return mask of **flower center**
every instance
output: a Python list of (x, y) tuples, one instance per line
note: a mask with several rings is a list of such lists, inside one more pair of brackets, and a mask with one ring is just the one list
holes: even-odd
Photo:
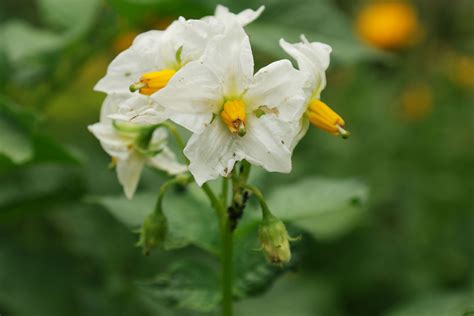
[(176, 72), (175, 70), (171, 69), (163, 69), (165, 70), (151, 72), (143, 74), (138, 82), (135, 83), (130, 86), (130, 91), (134, 92), (138, 90), (141, 94), (147, 95), (151, 95), (156, 92), (165, 87), (169, 81)]
[(246, 131), (246, 120), (245, 103), (241, 100), (230, 100), (225, 102), (221, 114), (220, 114), (222, 119), (229, 129), (230, 133), (236, 133), (241, 137), (245, 135)]
[(334, 135), (340, 135), (344, 138), (350, 137), (350, 133), (344, 129), (345, 122), (341, 117), (328, 106), (324, 103), (318, 99), (313, 99), (310, 103), (309, 107), (306, 113), (311, 123), (317, 127), (321, 129)]

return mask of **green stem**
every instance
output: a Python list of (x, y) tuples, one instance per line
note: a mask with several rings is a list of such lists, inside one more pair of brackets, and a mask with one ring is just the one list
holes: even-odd
[(179, 149), (184, 149), (185, 145), (184, 141), (183, 140), (176, 127), (171, 123), (167, 121), (160, 123), (160, 125), (167, 128), (173, 135), (175, 137), (179, 147), (181, 148)]
[[(234, 170), (231, 179), (227, 178), (223, 178), (220, 200), (206, 183), (201, 187), (208, 197), (218, 216), (220, 226), (222, 246), (221, 253), (222, 292), (222, 316), (233, 316), (233, 280), (234, 276), (233, 257), (233, 233), (245, 206), (246, 197), (244, 197), (242, 190), (246, 185), (250, 172), (251, 166), (247, 161), (242, 161), (240, 165), (240, 171), (237, 175), (237, 170)], [(228, 207), (229, 182), (232, 181), (232, 195), (231, 206)]]
[(210, 201), (212, 206), (216, 212), (219, 222), (221, 230), (222, 232), (225, 223), (226, 221), (226, 210), (224, 204), (222, 204), (221, 200), (219, 200), (210, 187), (207, 183), (202, 184), (202, 188), (204, 192), (207, 196)]
[(241, 163), (241, 170), (240, 177), (242, 185), (244, 185), (247, 183), (251, 169), (251, 165), (248, 161), (244, 160)]
[(226, 206), (227, 204), (228, 189), (228, 185), (229, 179), (225, 177), (222, 177), (222, 186), (221, 197), (223, 205)]
[[(221, 256), (222, 290), (222, 316), (232, 316), (233, 312), (232, 306), (233, 304), (233, 295), (232, 297), (233, 289), (233, 233), (230, 228), (229, 221), (227, 214), (226, 204), (224, 204), (224, 195), (227, 201), (227, 194), (222, 194), (221, 199), (217, 198), (217, 197), (207, 183), (202, 185), (203, 192), (204, 190), (217, 214), (220, 226), (221, 238), (222, 243)], [(223, 184), (223, 193), (227, 191), (228, 184), (224, 184), (227, 180)]]
[(224, 227), (222, 234), (222, 316), (233, 316), (233, 307), (232, 309), (233, 301), (233, 236), (233, 232), (228, 224), (228, 220)]
[(253, 194), (257, 199), (258, 200), (262, 210), (262, 214), (264, 218), (268, 217), (269, 216), (273, 216), (265, 200), (263, 195), (260, 190), (256, 187), (245, 183), (244, 188), (252, 192)]
[(162, 205), (163, 199), (166, 193), (173, 185), (178, 184), (185, 185), (189, 184), (192, 180), (192, 176), (185, 174), (181, 175), (179, 175), (167, 181), (160, 186), (159, 194), (157, 202), (155, 208), (155, 213), (161, 213), (162, 211)]

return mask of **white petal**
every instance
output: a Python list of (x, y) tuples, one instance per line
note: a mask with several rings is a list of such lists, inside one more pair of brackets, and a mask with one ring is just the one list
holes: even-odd
[(247, 9), (237, 14), (237, 18), (239, 22), (242, 26), (245, 26), (254, 21), (259, 17), (266, 7), (262, 5), (255, 11), (251, 9)]
[(298, 122), (295, 124), (299, 124), (298, 130), (299, 130), (295, 137), (289, 142), (289, 148), (292, 152), (293, 151), (299, 142), (305, 135), (308, 130), (310, 123), (309, 125), (309, 120), (306, 116), (302, 116), (304, 117)]
[(218, 19), (221, 19), (225, 21), (231, 18), (236, 18), (240, 25), (245, 26), (257, 19), (261, 14), (265, 8), (264, 6), (261, 6), (255, 11), (251, 9), (247, 9), (237, 14), (231, 13), (227, 7), (221, 5), (217, 5), (214, 16)]
[(158, 124), (164, 121), (168, 118), (165, 109), (156, 105), (149, 96), (142, 95), (137, 93), (138, 94), (113, 94), (108, 96), (104, 102), (102, 114), (103, 119), (108, 119), (131, 122), (146, 125)]
[(286, 173), (290, 172), (292, 167), (291, 158), (292, 153), (291, 148), (293, 141), (299, 130), (299, 125), (297, 122), (293, 123), (289, 123), (278, 120), (274, 115), (265, 115), (259, 118), (252, 115), (247, 119), (247, 132), (245, 136), (238, 140), (239, 149), (246, 159), (251, 163), (262, 167), (268, 171), (273, 172), (281, 172)]
[(184, 153), (190, 162), (189, 169), (193, 175), (197, 184), (201, 186), (203, 183), (216, 178), (220, 175), (224, 176), (230, 173), (236, 161), (242, 160), (242, 156), (235, 151), (235, 138), (224, 124), (219, 118), (215, 118), (213, 122), (200, 134), (193, 134), (186, 146)]
[(203, 55), (208, 43), (211, 38), (221, 32), (222, 26), (219, 26), (217, 21), (211, 21), (207, 22), (202, 20), (187, 20), (181, 17), (177, 21), (173, 22), (164, 33), (161, 40), (160, 53), (161, 56), (168, 68), (177, 68), (178, 66), (176, 59), (176, 53), (181, 47), (181, 55), (180, 55), (182, 64), (201, 59)]
[(147, 160), (150, 165), (161, 170), (163, 170), (170, 174), (178, 174), (187, 171), (187, 166), (179, 163), (174, 153), (169, 148), (166, 144), (168, 136), (168, 132), (166, 128), (157, 128), (153, 133), (150, 143), (149, 147), (154, 150), (161, 150), (157, 155)]
[(179, 125), (184, 127), (190, 131), (194, 133), (200, 133), (208, 126), (212, 119), (214, 115), (212, 112), (204, 113), (190, 113), (174, 112), (168, 111), (167, 114), (169, 119)]
[(302, 37), (303, 42), (294, 44), (290, 44), (283, 39), (280, 40), (280, 46), (291, 56), (297, 61), (299, 69), (308, 76), (312, 92), (317, 98), (326, 85), (326, 81), (325, 72), (329, 65), (330, 59), (331, 47), (323, 43), (315, 42), (309, 43), (303, 35)]
[(150, 145), (166, 142), (168, 138), (168, 130), (164, 127), (158, 127), (160, 128), (156, 128), (153, 133), (150, 141)]
[[(200, 62), (191, 62), (176, 73), (168, 83), (166, 88), (159, 91), (150, 97), (157, 103), (165, 108), (168, 112), (170, 119), (192, 131), (202, 131), (204, 126), (203, 120), (207, 119), (205, 123), (209, 123), (213, 113), (222, 104), (223, 100), (222, 87), (216, 74), (208, 67)], [(198, 115), (196, 120), (191, 119), (194, 114)]]
[(145, 33), (138, 35), (134, 41), (131, 47), (119, 54), (111, 63), (108, 68), (106, 76), (99, 81), (94, 88), (97, 91), (108, 93), (129, 93), (129, 86), (139, 80), (140, 76), (144, 73), (161, 69), (163, 65), (160, 61), (158, 50), (162, 33), (161, 31), (150, 31)]
[(98, 123), (91, 125), (90, 124), (88, 128), (100, 142), (103, 149), (112, 157), (119, 159), (127, 159), (129, 155), (129, 146), (133, 141), (128, 141), (118, 135), (112, 125), (108, 123)]
[(141, 174), (145, 161), (143, 156), (136, 152), (132, 152), (128, 159), (124, 160), (118, 160), (116, 166), (117, 176), (120, 183), (123, 187), (125, 195), (128, 199), (132, 198), (136, 190)]
[(169, 117), (165, 109), (158, 107), (152, 108), (144, 108), (139, 111), (133, 111), (122, 114), (111, 115), (110, 118), (117, 120), (126, 121), (134, 123), (140, 125), (153, 125), (161, 123), (167, 120)]
[(148, 159), (148, 163), (152, 166), (158, 169), (165, 171), (170, 175), (174, 175), (188, 171), (187, 170), (187, 166), (178, 162), (175, 154), (166, 146), (159, 154), (153, 157)]
[(250, 84), (253, 78), (254, 62), (249, 39), (242, 27), (235, 21), (230, 21), (230, 26), (226, 28), (225, 34), (216, 36), (210, 41), (204, 57), (204, 63), (213, 69), (223, 84), (225, 96), (229, 97), (241, 95)]
[(306, 94), (302, 88), (305, 81), (305, 76), (293, 67), (291, 63), (287, 60), (282, 60), (274, 62), (258, 71), (255, 76), (253, 84), (249, 88), (244, 97), (244, 99), (251, 112), (260, 106), (265, 106), (272, 109), (277, 109), (279, 118), (286, 121), (292, 121), (299, 120), (302, 116), (306, 108)]

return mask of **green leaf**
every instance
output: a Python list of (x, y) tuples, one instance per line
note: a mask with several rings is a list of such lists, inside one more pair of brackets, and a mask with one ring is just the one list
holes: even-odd
[[(59, 143), (52, 138), (39, 132), (38, 127), (39, 120), (35, 114), (14, 104), (6, 98), (0, 95), (0, 154), (5, 156), (15, 164), (23, 164), (27, 162), (36, 163), (52, 162), (77, 164), (81, 160), (77, 154)], [(6, 163), (0, 162), (0, 166)]]
[(400, 307), (393, 311), (386, 314), (386, 316), (458, 316), (469, 316), (474, 315), (474, 293), (468, 294), (440, 294), (421, 299), (405, 306)]
[(332, 285), (322, 280), (312, 278), (311, 275), (305, 275), (301, 273), (288, 273), (276, 282), (272, 288), (266, 293), (260, 296), (247, 299), (236, 303), (235, 310), (236, 315), (257, 315), (286, 316), (291, 315), (304, 316), (337, 315), (337, 313), (327, 312), (328, 299), (332, 293)]
[(317, 238), (335, 238), (348, 231), (357, 223), (365, 209), (365, 203), (368, 197), (368, 187), (357, 180), (336, 180), (316, 177), (306, 179), (302, 181), (277, 189), (270, 195), (267, 202), (275, 215), (281, 219), (291, 223), (303, 229), (312, 234)]
[[(209, 11), (210, 8), (205, 1), (179, 0), (107, 0), (108, 4), (121, 16), (124, 16), (136, 22), (143, 22), (144, 17), (151, 17), (154, 19), (165, 19), (171, 17), (184, 16), (188, 18), (191, 17), (199, 18), (212, 12), (213, 8)], [(212, 1), (210, 2), (216, 2), (211, 5), (215, 7), (218, 1)]]
[(49, 30), (41, 30), (32, 26), (29, 24), (20, 20), (12, 20), (0, 25), (0, 39), (2, 42), (3, 50), (9, 61), (15, 64), (20, 62), (26, 59), (34, 57), (40, 54), (48, 53), (58, 49), (61, 45), (63, 40), (61, 36)]
[(34, 156), (33, 163), (52, 162), (70, 164), (79, 164), (83, 160), (80, 154), (62, 145), (52, 138), (46, 135), (39, 134), (33, 136)]
[(24, 163), (30, 160), (33, 156), (33, 145), (31, 137), (31, 126), (34, 120), (32, 115), (22, 110), (17, 107), (7, 103), (6, 99), (0, 98), (0, 153), (8, 157), (13, 163), (18, 164)]
[[(38, 5), (42, 20), (51, 27), (41, 29), (25, 21), (16, 19), (8, 20), (0, 25), (0, 41), (3, 43), (1, 49), (9, 62), (16, 66), (25, 66), (27, 63), (29, 68), (40, 66), (30, 62), (39, 56), (52, 53), (63, 48), (75, 40), (87, 30), (93, 23), (97, 15), (101, 3), (97, 0), (69, 0), (67, 4), (60, 0), (37, 0)], [(34, 69), (25, 69), (19, 68), (21, 74), (28, 73)]]
[(75, 169), (60, 166), (48, 165), (32, 165), (30, 166), (16, 169), (3, 174), (0, 178), (0, 188), (0, 218), (35, 211), (48, 210), (49, 205), (59, 200), (63, 200), (71, 198), (76, 198), (83, 192), (82, 183)]
[(87, 30), (87, 29), (92, 23), (99, 8), (100, 1), (96, 0), (69, 0), (66, 6), (62, 0), (38, 0), (38, 4), (43, 20), (53, 27), (61, 30), (65, 30), (69, 33), (77, 34)]
[(0, 117), (0, 153), (5, 155), (13, 161), (14, 163), (19, 164), (23, 163), (31, 159), (33, 155), (33, 148), (31, 140), (26, 132), (17, 125), (14, 121), (9, 119), (5, 117)]
[(220, 270), (206, 264), (194, 262), (179, 262), (175, 264), (166, 272), (159, 275), (153, 280), (149, 282), (143, 282), (141, 286), (146, 295), (175, 308), (189, 309), (202, 312), (209, 312), (214, 310), (219, 304), (221, 299), (219, 283), (219, 277), (216, 272)]
[[(163, 208), (164, 213), (167, 218), (169, 231), (165, 244), (165, 248), (170, 249), (182, 247), (188, 244), (192, 244), (212, 253), (216, 254), (219, 252), (218, 243), (218, 227), (217, 220), (210, 206), (195, 198), (186, 192), (174, 193), (170, 192), (165, 196)], [(138, 229), (143, 223), (145, 217), (153, 211), (158, 194), (147, 193), (145, 194), (136, 194), (132, 200), (127, 200), (124, 196), (102, 197), (97, 197), (89, 198), (89, 201), (98, 203), (104, 207), (120, 221), (133, 230)]]

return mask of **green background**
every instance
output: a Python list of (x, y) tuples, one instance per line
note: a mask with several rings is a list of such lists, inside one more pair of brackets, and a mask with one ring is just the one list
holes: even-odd
[[(257, 205), (250, 204), (237, 236), (236, 281), (236, 315), (413, 316), (457, 316), (474, 314), (474, 86), (460, 83), (457, 62), (474, 54), (473, 1), (415, 1), (425, 36), (416, 46), (397, 52), (381, 52), (362, 43), (355, 35), (354, 21), (363, 1), (248, 0), (220, 2), (235, 11), (267, 5), (261, 18), (247, 27), (258, 68), (285, 56), (277, 44), (280, 37), (295, 42), (301, 32), (310, 39), (329, 43), (334, 49), (323, 100), (343, 116), (353, 136), (346, 141), (312, 128), (295, 150), (292, 174), (268, 174), (255, 167), (250, 181), (262, 189), (275, 213), (288, 223), (290, 234), (303, 236), (301, 241), (292, 243), (294, 258), (286, 269), (267, 265), (256, 245)], [(212, 14), (217, 1), (165, 0), (2, 0), (0, 7), (0, 312), (1, 316), (112, 315), (214, 315), (219, 300), (214, 217), (196, 188), (178, 189), (164, 201), (172, 234), (167, 250), (157, 250), (145, 257), (135, 245), (138, 236), (132, 232), (151, 210), (164, 175), (149, 169), (143, 175), (136, 199), (127, 203), (113, 171), (107, 169), (109, 159), (86, 127), (97, 121), (104, 95), (91, 90), (116, 54), (125, 47), (131, 34), (161, 27), (180, 15), (193, 19)], [(406, 91), (419, 86), (427, 87), (432, 99), (428, 110), (413, 118), (401, 102)]]

